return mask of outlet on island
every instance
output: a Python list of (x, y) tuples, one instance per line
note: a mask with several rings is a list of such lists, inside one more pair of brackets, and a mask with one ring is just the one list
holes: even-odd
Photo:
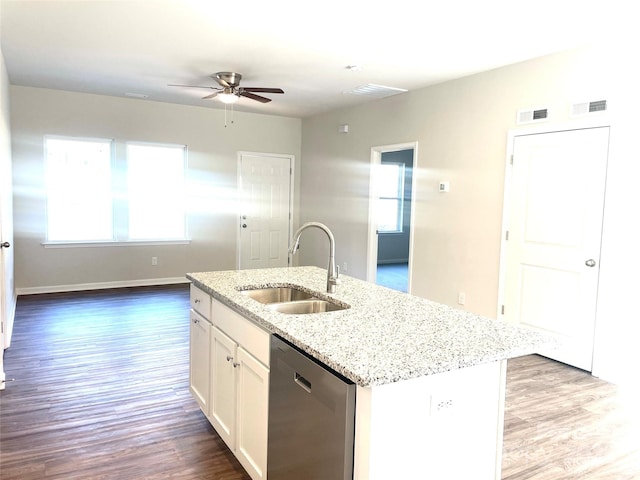
[(463, 292), (459, 292), (458, 295), (458, 304), (460, 305), (464, 305), (466, 302), (466, 294)]
[(158, 264), (158, 257), (154, 256), (152, 257), (151, 258), (151, 265), (153, 266), (157, 266)]

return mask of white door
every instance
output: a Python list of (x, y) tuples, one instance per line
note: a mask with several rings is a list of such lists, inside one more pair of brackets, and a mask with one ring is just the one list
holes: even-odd
[(9, 138), (2, 135), (0, 139), (0, 391), (5, 387), (4, 381), (5, 377), (3, 365), (3, 359), (4, 349), (10, 346), (16, 302), (14, 283), (14, 261), (13, 228), (12, 187), (12, 177)]
[(283, 267), (287, 266), (291, 219), (291, 185), (293, 156), (283, 156), (242, 153), (240, 157), (240, 196), (242, 203), (240, 215), (239, 252), (239, 269)]
[(539, 134), (518, 136), (514, 138), (512, 176), (510, 186), (504, 293), (504, 310), (505, 320), (531, 327), (556, 336), (563, 344), (560, 348), (538, 353), (591, 372), (592, 367), (600, 249), (609, 136), (609, 127), (603, 127)]

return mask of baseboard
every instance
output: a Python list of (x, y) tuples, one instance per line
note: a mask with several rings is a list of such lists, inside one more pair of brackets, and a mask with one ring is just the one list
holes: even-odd
[(188, 279), (184, 277), (171, 277), (167, 278), (144, 279), (125, 281), (103, 282), (78, 284), (35, 287), (16, 288), (17, 295), (27, 295), (49, 293), (55, 293), (92, 290), (119, 288), (175, 284), (185, 283), (189, 283)]

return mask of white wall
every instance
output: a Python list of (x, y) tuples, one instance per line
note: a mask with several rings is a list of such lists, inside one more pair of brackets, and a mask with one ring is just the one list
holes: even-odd
[[(638, 178), (638, 153), (634, 140), (638, 124), (633, 109), (638, 106), (637, 75), (625, 66), (631, 55), (602, 48), (566, 52), (506, 67), (362, 105), (311, 117), (303, 121), (303, 163), (301, 169), (301, 221), (322, 221), (333, 229), (336, 239), (336, 259), (339, 264), (348, 261), (350, 275), (366, 279), (366, 262), (370, 147), (418, 141), (416, 178), (412, 293), (456, 307), (458, 290), (466, 292), (467, 310), (490, 317), (496, 318), (506, 146), (508, 131), (516, 127), (516, 111), (527, 108), (549, 107), (553, 124), (576, 125), (569, 116), (569, 105), (576, 101), (609, 99), (611, 109), (609, 117), (612, 131), (602, 255), (595, 373), (610, 378), (621, 368), (640, 337), (637, 333), (638, 313), (632, 309), (630, 300), (640, 283), (631, 274), (640, 270), (637, 248), (640, 243), (637, 220), (630, 220), (640, 202), (640, 189), (632, 187)], [(300, 264), (326, 265), (326, 254), (319, 240), (309, 242), (301, 248)], [(439, 180), (450, 180), (451, 193), (439, 194), (437, 189)], [(349, 124), (349, 134), (338, 134), (340, 124)], [(627, 350), (618, 348), (622, 338), (633, 338), (626, 346)]]
[[(224, 128), (224, 110), (175, 105), (149, 101), (84, 94), (16, 86), (11, 86), (11, 116), (14, 159), (14, 183), (16, 283), (19, 292), (62, 289), (90, 284), (131, 283), (152, 283), (156, 280), (184, 278), (186, 272), (228, 269), (236, 268), (236, 249), (237, 219), (236, 215), (237, 151), (291, 154), (300, 161), (301, 121), (297, 119), (234, 112), (234, 124)], [(188, 148), (189, 235), (193, 241), (188, 245), (101, 247), (53, 249), (42, 247), (46, 228), (43, 159), (43, 139), (46, 134), (107, 138), (115, 139), (116, 155), (123, 156), (126, 141), (141, 141), (186, 144)], [(158, 266), (151, 266), (151, 256), (158, 256)]]

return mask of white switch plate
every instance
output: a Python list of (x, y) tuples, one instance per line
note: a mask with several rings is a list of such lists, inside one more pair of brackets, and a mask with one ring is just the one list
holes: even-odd
[(447, 181), (442, 181), (439, 183), (439, 187), (438, 191), (442, 193), (446, 193), (449, 192), (450, 188), (450, 183)]

